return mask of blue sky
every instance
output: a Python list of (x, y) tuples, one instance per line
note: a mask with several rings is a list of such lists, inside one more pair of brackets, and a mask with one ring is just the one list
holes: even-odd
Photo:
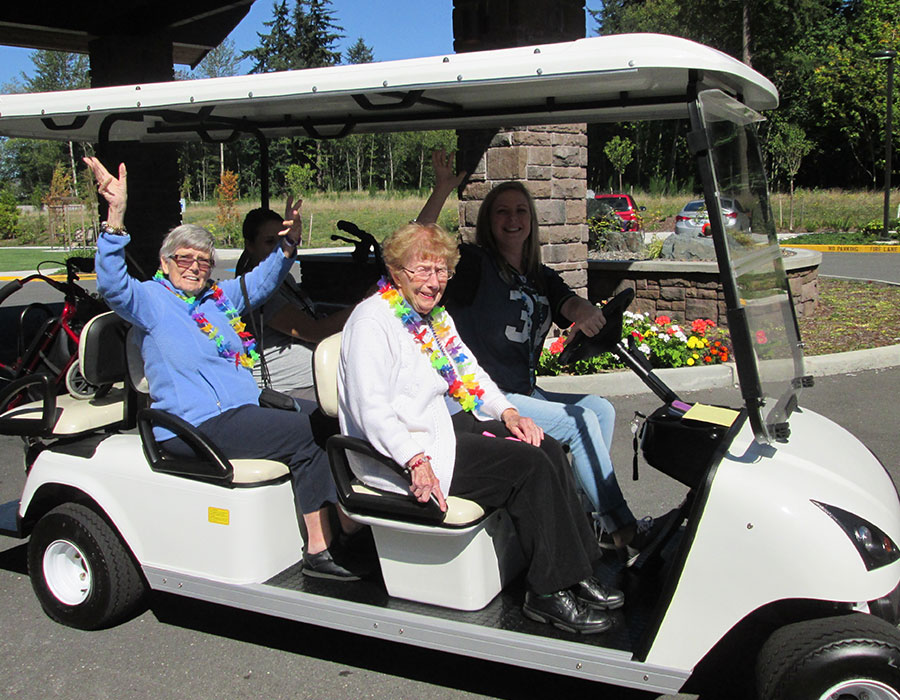
[[(338, 46), (342, 53), (361, 36), (374, 51), (375, 59), (379, 61), (428, 56), (452, 53), (452, 0), (332, 0), (335, 24), (342, 27), (345, 35)], [(256, 0), (245, 18), (230, 34), (238, 52), (253, 48), (257, 43), (257, 33), (267, 30), (262, 24), (271, 18), (273, 0)], [(0, 86), (14, 78), (21, 80), (21, 72), (31, 74), (33, 65), (30, 59), (31, 50), (9, 47), (0, 47)]]
[[(390, 60), (452, 53), (452, 0), (391, 0), (380, 2), (369, 0), (332, 0), (335, 24), (343, 27), (344, 37), (337, 46), (343, 52), (361, 36), (373, 48), (376, 60)], [(267, 31), (262, 22), (271, 19), (273, 0), (256, 0), (245, 18), (230, 34), (238, 52), (250, 49), (257, 45), (257, 33)], [(0, 86), (14, 78), (21, 80), (21, 72), (32, 74), (31, 50), (12, 47), (0, 47)]]

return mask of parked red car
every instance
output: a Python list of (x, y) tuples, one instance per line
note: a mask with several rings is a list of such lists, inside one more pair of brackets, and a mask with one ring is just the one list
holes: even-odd
[(624, 223), (624, 230), (643, 231), (643, 220), (640, 212), (645, 211), (646, 207), (638, 206), (632, 196), (628, 194), (595, 194), (593, 200), (588, 199), (588, 209), (587, 214), (590, 219), (593, 211), (597, 211), (604, 204), (612, 208)]

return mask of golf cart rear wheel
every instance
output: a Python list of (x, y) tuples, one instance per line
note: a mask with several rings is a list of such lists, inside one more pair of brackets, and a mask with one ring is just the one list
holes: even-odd
[(29, 571), (33, 588), (45, 612), (53, 619), (65, 625), (81, 629), (96, 629), (112, 625), (123, 619), (136, 609), (145, 592), (145, 583), (133, 560), (117, 534), (102, 517), (84, 505), (69, 503), (53, 509), (39, 520), (31, 535), (28, 551)]
[(885, 621), (868, 614), (856, 613), (846, 616), (819, 619), (786, 625), (775, 632), (763, 646), (757, 662), (757, 689), (759, 700), (789, 700), (795, 698), (806, 698), (818, 700), (900, 700), (900, 631)]

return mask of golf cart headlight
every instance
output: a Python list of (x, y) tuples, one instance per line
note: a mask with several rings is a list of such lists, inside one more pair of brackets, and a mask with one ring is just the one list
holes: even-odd
[(816, 501), (812, 501), (833, 519), (847, 535), (851, 540), (862, 558), (867, 570), (872, 570), (889, 564), (900, 558), (900, 551), (890, 537), (874, 525), (860, 517), (843, 509)]

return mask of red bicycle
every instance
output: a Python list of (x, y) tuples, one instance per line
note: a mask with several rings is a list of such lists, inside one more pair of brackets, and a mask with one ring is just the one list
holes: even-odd
[[(90, 318), (108, 310), (105, 303), (77, 284), (80, 273), (91, 273), (94, 269), (94, 259), (87, 257), (71, 257), (65, 261), (66, 281), (61, 282), (41, 272), (41, 266), (60, 262), (44, 261), (38, 264), (36, 273), (7, 283), (0, 291), (0, 305), (30, 282), (43, 282), (63, 294), (64, 300), (62, 312), (58, 314), (47, 304), (38, 301), (26, 305), (18, 316), (16, 330), (16, 360), (9, 364), (0, 362), (0, 381), (11, 381), (30, 374), (40, 373), (48, 376), (57, 388), (57, 394), (66, 391), (75, 398), (90, 399), (109, 387), (97, 387), (88, 383), (81, 374), (78, 361), (78, 344), (81, 330)], [(27, 398), (24, 392), (16, 404)]]

